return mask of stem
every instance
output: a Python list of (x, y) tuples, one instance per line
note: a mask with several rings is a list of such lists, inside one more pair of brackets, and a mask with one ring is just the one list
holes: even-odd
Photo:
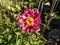
[(58, 45), (56, 41), (55, 44), (56, 45)]
[[(57, 0), (56, 1), (54, 0), (52, 4), (52, 6), (50, 14), (51, 16), (54, 10), (54, 8), (56, 4)], [(51, 17), (46, 24), (49, 25), (51, 21), (53, 18), (54, 17)]]
[(29, 8), (33, 8), (32, 7), (31, 1), (33, 0), (30, 0)]
[(20, 34), (16, 33), (17, 37), (16, 38), (16, 45), (17, 45), (18, 37), (18, 35)]
[(54, 17), (51, 17), (46, 24), (48, 26), (51, 22), (53, 18)]
[(57, 0), (57, 2), (54, 10), (54, 12), (59, 2), (59, 0)]
[(41, 2), (41, 0), (40, 1), (38, 6), (38, 10), (39, 10)]
[(43, 0), (40, 0), (38, 7), (38, 11), (41, 6), (40, 13), (42, 13), (43, 7)]
[(17, 0), (16, 0), (16, 4), (17, 4)]
[(43, 3), (42, 1), (41, 9), (40, 13), (42, 13), (43, 7)]
[(57, 0), (53, 0), (52, 6), (51, 9), (50, 14), (53, 13), (55, 5), (56, 5)]
[[(52, 4), (51, 11), (50, 10), (50, 15), (52, 15), (54, 10), (54, 8), (56, 4), (57, 0), (56, 1), (54, 0)], [(48, 26), (51, 22), (53, 18), (52, 16), (46, 23), (46, 26)], [(44, 26), (42, 34), (43, 33), (44, 33), (46, 29)]]
[[(57, 0), (56, 1), (54, 0), (52, 4), (50, 15), (52, 15), (52, 14), (54, 10), (54, 8), (56, 4)], [(47, 24), (48, 25), (49, 25), (53, 18), (52, 16), (48, 21)]]
[(22, 0), (22, 8), (24, 4), (24, 0)]
[(17, 34), (16, 41), (18, 40), (18, 36)]

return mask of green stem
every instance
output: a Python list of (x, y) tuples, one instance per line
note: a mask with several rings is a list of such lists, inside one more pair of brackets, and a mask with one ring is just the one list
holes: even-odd
[(22, 0), (22, 8), (24, 4), (24, 0)]
[(18, 45), (18, 36), (21, 34), (18, 32), (16, 32), (16, 45)]
[(52, 6), (51, 9), (50, 14), (53, 13), (55, 5), (56, 5), (57, 0), (53, 0)]
[(40, 0), (38, 7), (38, 11), (41, 6), (40, 13), (42, 13), (43, 7), (43, 0)]
[(41, 2), (41, 0), (39, 1), (38, 10), (39, 10)]

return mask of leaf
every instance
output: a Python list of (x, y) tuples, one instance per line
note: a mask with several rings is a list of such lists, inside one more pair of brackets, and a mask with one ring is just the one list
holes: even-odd
[(54, 15), (55, 20), (56, 19), (60, 19), (60, 16)]
[(1, 33), (4, 34), (6, 33), (6, 30), (5, 30)]
[(7, 18), (6, 17), (5, 22), (8, 26), (10, 22), (10, 20), (11, 19)]
[(12, 37), (12, 35), (8, 35), (8, 42)]
[(51, 27), (47, 25), (42, 23), (42, 27), (43, 26), (47, 29), (49, 30), (50, 28)]
[(16, 43), (16, 45), (20, 45), (20, 38)]
[(49, 31), (50, 27), (51, 26), (46, 26), (46, 30), (47, 28)]
[(46, 41), (48, 41), (41, 35), (40, 35), (43, 40)]
[(4, 42), (3, 41), (0, 37), (0, 43)]

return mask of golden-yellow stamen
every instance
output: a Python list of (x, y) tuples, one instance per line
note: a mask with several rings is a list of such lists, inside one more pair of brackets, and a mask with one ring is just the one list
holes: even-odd
[(34, 19), (32, 17), (28, 17), (26, 20), (27, 27), (28, 26), (33, 26), (34, 24)]

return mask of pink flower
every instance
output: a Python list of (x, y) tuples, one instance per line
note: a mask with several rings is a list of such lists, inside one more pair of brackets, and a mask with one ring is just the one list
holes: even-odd
[(37, 11), (30, 9), (26, 10), (22, 13), (23, 14), (18, 17), (18, 21), (20, 24), (20, 26), (19, 27), (23, 29), (21, 30), (25, 30), (27, 32), (31, 32), (36, 31), (39, 27), (40, 29), (41, 19), (40, 20), (41, 16), (40, 18), (41, 14)]

